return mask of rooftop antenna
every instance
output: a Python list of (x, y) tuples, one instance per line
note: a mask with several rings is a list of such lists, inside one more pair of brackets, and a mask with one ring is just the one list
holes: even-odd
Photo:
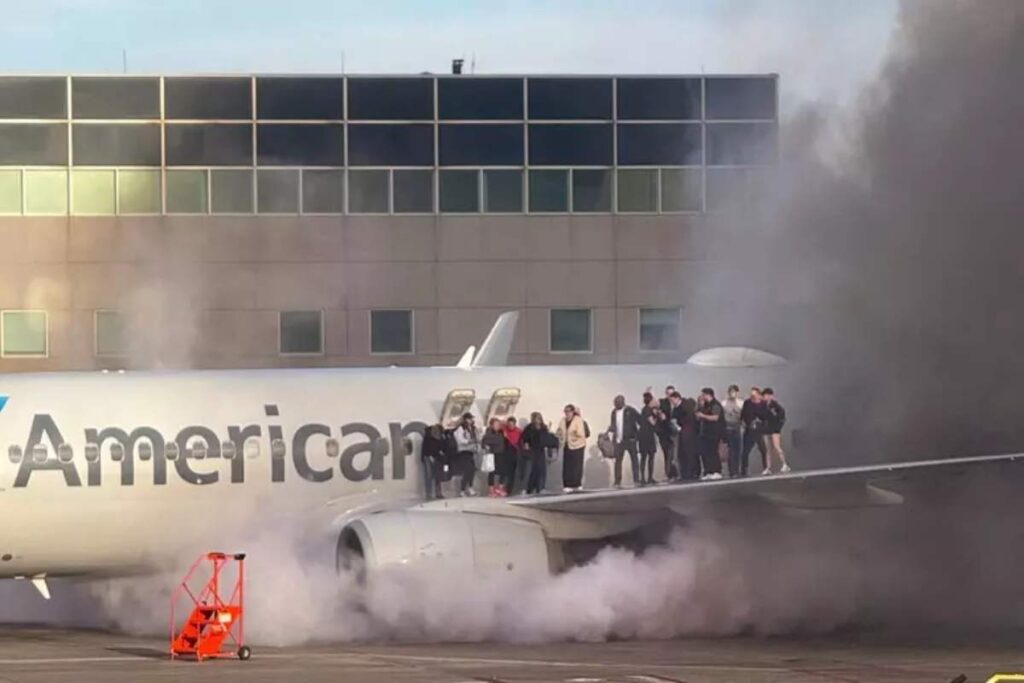
[(123, 47), (122, 52), (122, 73), (125, 74), (127, 73), (127, 51)]
[(471, 75), (476, 73), (475, 72), (475, 67), (476, 63), (475, 56), (475, 52), (473, 52), (471, 56), (470, 73)]
[(341, 72), (344, 76), (346, 72), (346, 54), (344, 49), (342, 49), (340, 54), (341, 58)]

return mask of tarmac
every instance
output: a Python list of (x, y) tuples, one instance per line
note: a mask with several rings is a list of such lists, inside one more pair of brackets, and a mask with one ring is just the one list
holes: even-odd
[(525, 645), (495, 644), (344, 644), (289, 648), (253, 647), (252, 660), (170, 661), (166, 641), (91, 630), (68, 630), (22, 626), (0, 626), (0, 683), (70, 682), (137, 683), (149, 681), (243, 681), (250, 683), (287, 681), (393, 683), (499, 683), (542, 682), (575, 683), (792, 683), (853, 682), (948, 683), (965, 674), (969, 683), (986, 681), (995, 673), (1024, 672), (1024, 649), (1013, 646), (1013, 638), (1001, 643), (986, 638), (981, 644), (960, 644), (954, 639), (926, 642), (853, 635), (818, 638), (764, 638), (748, 637), (662, 641)]

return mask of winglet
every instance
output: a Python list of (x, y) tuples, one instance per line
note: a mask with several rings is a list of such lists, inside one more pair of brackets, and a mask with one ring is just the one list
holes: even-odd
[(31, 578), (31, 582), (45, 600), (50, 600), (51, 598), (50, 592), (47, 585), (45, 575), (38, 575)]
[(467, 349), (456, 365), (456, 368), (464, 370), (468, 370), (472, 368), (474, 356), (476, 351), (476, 346), (472, 345), (467, 348)]
[(515, 311), (510, 311), (499, 316), (472, 362), (472, 367), (494, 367), (507, 365), (508, 360), (512, 345), (519, 313)]

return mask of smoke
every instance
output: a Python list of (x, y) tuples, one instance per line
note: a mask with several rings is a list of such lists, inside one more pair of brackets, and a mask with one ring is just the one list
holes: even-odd
[[(1024, 91), (1016, 86), (1024, 76), (1024, 5), (1013, 0), (975, 1), (904, 2), (893, 48), (877, 82), (867, 89), (853, 113), (805, 109), (784, 124), (782, 164), (743, 204), (708, 220), (712, 257), (695, 305), (693, 328), (713, 330), (784, 352), (798, 363), (799, 403), (828, 450), (807, 445), (819, 464), (1018, 450), (1024, 445), (1024, 425), (1016, 405), (1017, 386), (1024, 375), (1020, 354), (1024, 325), (1018, 298), (1024, 279), (1018, 259), (1024, 245), (1024, 204), (1020, 197), (1020, 161), (1024, 152)], [(840, 152), (829, 137), (835, 116), (846, 125)]]

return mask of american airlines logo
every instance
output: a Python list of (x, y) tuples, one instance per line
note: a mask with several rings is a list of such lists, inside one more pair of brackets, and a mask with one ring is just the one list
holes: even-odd
[(8, 396), (6, 396), (0, 395), (0, 412), (2, 412), (6, 405), (8, 401)]
[[(297, 476), (307, 481), (320, 483), (330, 481), (337, 475), (349, 481), (381, 480), (386, 477), (385, 458), (391, 453), (390, 478), (400, 480), (406, 478), (406, 457), (412, 453), (408, 437), (425, 432), (426, 426), (423, 422), (389, 422), (387, 428), (388, 438), (383, 438), (380, 430), (369, 423), (353, 422), (334, 427), (320, 423), (303, 424), (287, 435), (279, 423), (279, 408), (275, 405), (265, 405), (264, 412), (269, 424), (228, 425), (221, 433), (205, 425), (187, 425), (170, 437), (149, 426), (124, 427), (114, 426), (86, 428), (82, 436), (84, 458), (75, 456), (73, 441), (68, 441), (52, 414), (35, 413), (13, 486), (26, 488), (35, 473), (59, 471), (68, 487), (101, 486), (104, 480), (104, 467), (116, 467), (121, 486), (136, 485), (138, 461), (149, 461), (153, 485), (166, 485), (171, 472), (184, 482), (195, 485), (209, 485), (225, 480), (237, 485), (245, 482), (247, 461), (264, 454), (268, 439), (270, 446), (270, 478), (273, 483), (284, 482), (287, 476)], [(215, 458), (227, 463), (212, 471), (198, 471), (193, 467), (198, 460)], [(315, 437), (323, 444), (315, 458), (311, 441)], [(0, 411), (7, 401), (0, 397)]]

